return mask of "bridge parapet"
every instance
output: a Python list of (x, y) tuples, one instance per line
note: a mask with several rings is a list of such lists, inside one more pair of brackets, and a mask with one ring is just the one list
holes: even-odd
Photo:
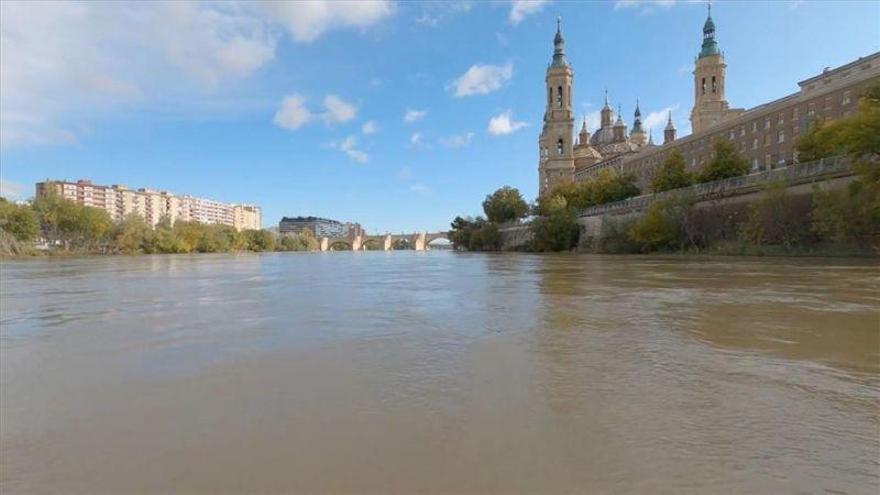
[(320, 251), (328, 251), (335, 245), (346, 245), (353, 251), (365, 250), (368, 243), (375, 243), (381, 245), (384, 251), (388, 251), (393, 250), (396, 242), (400, 240), (406, 240), (413, 249), (419, 251), (423, 251), (428, 249), (431, 242), (438, 239), (448, 239), (448, 232), (420, 232), (409, 234), (360, 235), (347, 237), (334, 237), (336, 238), (324, 237), (320, 240)]
[(620, 201), (594, 206), (581, 211), (578, 217), (588, 217), (631, 212), (645, 209), (653, 202), (682, 195), (686, 195), (698, 201), (718, 197), (732, 196), (747, 193), (759, 188), (764, 184), (771, 181), (784, 180), (789, 186), (821, 180), (852, 175), (853, 171), (850, 160), (846, 157), (835, 157), (829, 159), (825, 159), (747, 175), (698, 184), (673, 190), (639, 196)]

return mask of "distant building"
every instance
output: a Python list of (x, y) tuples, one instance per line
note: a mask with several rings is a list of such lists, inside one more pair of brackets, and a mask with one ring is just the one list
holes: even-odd
[(820, 74), (800, 82), (800, 90), (788, 96), (750, 109), (730, 108), (725, 96), (726, 64), (718, 44), (711, 8), (702, 30), (702, 43), (695, 59), (693, 73), (694, 103), (690, 115), (692, 135), (677, 137), (670, 111), (665, 127), (661, 146), (654, 143), (651, 130), (643, 126), (638, 100), (634, 109), (632, 130), (628, 132), (619, 106), (615, 117), (606, 92), (599, 128), (591, 134), (585, 120), (578, 134), (574, 136), (573, 96), (572, 92), (573, 70), (566, 58), (564, 39), (559, 24), (554, 40), (554, 53), (546, 72), (545, 84), (546, 106), (542, 131), (539, 137), (539, 194), (545, 194), (563, 182), (588, 180), (607, 169), (636, 175), (640, 189), (646, 191), (656, 169), (671, 150), (677, 150), (683, 154), (690, 170), (697, 170), (712, 159), (712, 141), (721, 138), (731, 141), (741, 155), (749, 161), (753, 171), (768, 170), (797, 162), (796, 140), (815, 119), (826, 120), (848, 116), (855, 111), (859, 97), (868, 86), (880, 82), (880, 53), (871, 54), (832, 70), (827, 68)]
[(168, 192), (143, 188), (134, 190), (121, 185), (102, 186), (93, 184), (90, 180), (79, 180), (75, 182), (48, 180), (36, 184), (36, 196), (42, 196), (53, 190), (62, 197), (86, 206), (98, 208), (107, 212), (113, 221), (120, 221), (127, 215), (134, 213), (143, 218), (146, 223), (154, 227), (165, 217), (172, 223), (179, 221), (191, 221), (209, 224), (220, 224), (232, 226), (238, 230), (261, 229), (261, 210), (257, 205), (231, 204), (184, 195), (178, 196)]
[(309, 230), (316, 238), (327, 237), (347, 237), (351, 236), (364, 235), (364, 231), (360, 224), (348, 222), (344, 223), (336, 220), (311, 216), (305, 217), (299, 216), (297, 217), (283, 217), (279, 223), (278, 230), (279, 234), (296, 233), (300, 233), (304, 230)]

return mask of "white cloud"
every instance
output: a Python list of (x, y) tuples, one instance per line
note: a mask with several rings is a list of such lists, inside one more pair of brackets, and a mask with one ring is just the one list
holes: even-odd
[(20, 184), (3, 179), (0, 179), (0, 197), (10, 200), (17, 200), (21, 199), (21, 195), (23, 191), (23, 188)]
[(540, 12), (549, 1), (550, 0), (513, 0), (511, 3), (511, 8), (508, 15), (508, 22), (513, 25), (517, 25), (524, 20), (526, 16)]
[(507, 110), (491, 118), (488, 125), (488, 131), (492, 136), (497, 136), (510, 134), (528, 125), (528, 123), (523, 121), (516, 121), (512, 119), (512, 110)]
[(377, 133), (379, 129), (378, 125), (375, 121), (371, 120), (364, 123), (361, 128), (361, 132), (365, 135), (371, 135)]
[(292, 95), (284, 98), (281, 106), (274, 116), (273, 121), (277, 126), (287, 130), (295, 130), (306, 124), (311, 120), (312, 116), (311, 112), (305, 107), (304, 100), (300, 95)]
[(341, 142), (338, 148), (356, 162), (363, 164), (368, 162), (369, 160), (368, 154), (360, 150), (356, 149), (357, 140), (355, 136), (350, 136)]
[(454, 81), (452, 85), (455, 97), (461, 97), (482, 94), (487, 94), (495, 91), (499, 89), (512, 78), (513, 72), (513, 64), (509, 62), (502, 66), (492, 65), (473, 65), (461, 76)]
[(421, 110), (407, 109), (403, 118), (404, 122), (409, 123), (415, 122), (421, 119), (427, 115), (428, 111), (426, 110)]
[(186, 100), (194, 93), (213, 91), (224, 82), (247, 77), (274, 58), (276, 40), (266, 22), (245, 9), (230, 4), (169, 2), (118, 3), (108, 2), (25, 2), (5, 1), (0, 3), (0, 124), (4, 146), (76, 142), (78, 132), (90, 118), (117, 109), (151, 104), (171, 93)]
[(639, 7), (642, 8), (647, 8), (652, 6), (661, 7), (672, 7), (676, 2), (676, 0), (616, 0), (614, 4), (614, 10)]
[(357, 107), (354, 105), (345, 101), (338, 96), (331, 94), (324, 97), (324, 104), (326, 111), (322, 116), (323, 120), (329, 125), (347, 122), (355, 118), (357, 113)]
[(422, 145), (424, 141), (423, 140), (423, 134), (420, 132), (416, 132), (411, 135), (410, 141), (410, 145), (414, 147), (416, 147)]
[(474, 136), (474, 132), (467, 132), (467, 133), (445, 137), (440, 139), (440, 143), (444, 146), (451, 148), (460, 148), (468, 145), (471, 141)]
[(643, 120), (643, 126), (646, 130), (651, 129), (656, 130), (660, 130), (665, 127), (670, 110), (674, 113), (680, 107), (679, 103), (674, 105), (666, 107), (662, 109), (648, 113)]
[(436, 27), (442, 21), (446, 18), (452, 15), (469, 12), (473, 6), (472, 1), (459, 1), (453, 2), (447, 1), (445, 2), (425, 2), (420, 4), (423, 10), (420, 16), (414, 18), (415, 23), (422, 26)]
[(413, 20), (417, 24), (426, 26), (435, 27), (440, 23), (440, 17), (432, 16), (424, 12), (423, 14)]
[(273, 18), (286, 27), (294, 40), (300, 42), (312, 42), (330, 29), (351, 27), (362, 28), (372, 25), (394, 14), (395, 6), (390, 0), (312, 0), (291, 2), (267, 1), (262, 3), (263, 7)]
[(394, 14), (395, 4), (389, 0), (323, 1), (305, 2), (203, 2), (185, 1), (163, 2), (42, 2), (0, 1), (0, 130), (3, 135), (3, 146), (74, 143), (91, 122), (120, 110), (169, 109), (186, 117), (189, 108), (230, 110), (247, 104), (229, 97), (235, 82), (252, 76), (274, 60), (282, 25), (286, 27), (294, 41), (308, 42), (333, 29), (364, 29)]

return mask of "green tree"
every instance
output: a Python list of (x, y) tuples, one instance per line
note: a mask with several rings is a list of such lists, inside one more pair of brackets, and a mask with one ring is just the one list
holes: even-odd
[(748, 173), (750, 167), (746, 159), (740, 156), (736, 149), (734, 144), (725, 139), (720, 138), (713, 141), (713, 146), (714, 158), (708, 163), (704, 167), (698, 175), (698, 182), (704, 183), (744, 175)]
[(651, 190), (656, 193), (691, 186), (694, 180), (693, 174), (687, 171), (684, 157), (679, 150), (674, 149), (667, 155), (651, 180)]
[(26, 205), (19, 205), (9, 202), (3, 198), (0, 198), (0, 229), (4, 230), (14, 237), (17, 241), (26, 242), (32, 241), (39, 235), (39, 225), (35, 213), (31, 207)]
[(246, 230), (242, 232), (242, 236), (246, 241), (246, 248), (251, 251), (261, 252), (264, 251), (275, 251), (276, 240), (275, 237), (270, 231), (260, 229), (262, 230)]
[(501, 223), (507, 222), (525, 217), (528, 214), (529, 208), (518, 189), (507, 186), (505, 186), (488, 195), (482, 204), (486, 217), (490, 222)]
[(147, 252), (152, 241), (153, 231), (137, 213), (130, 213), (114, 226), (112, 237), (115, 250), (120, 252), (132, 254), (132, 253)]
[(556, 195), (542, 201), (542, 215), (533, 221), (530, 227), (533, 237), (529, 247), (532, 251), (568, 251), (577, 245), (579, 237), (579, 229), (575, 209), (570, 207), (564, 195)]
[(797, 141), (796, 148), (798, 152), (798, 161), (803, 163), (817, 160), (835, 155), (839, 151), (835, 142), (837, 138), (836, 134), (836, 126), (825, 126), (821, 120), (814, 120), (809, 125), (807, 131), (800, 136)]
[(849, 155), (859, 162), (875, 163), (880, 156), (880, 84), (874, 84), (866, 89), (860, 99), (856, 113), (850, 117), (826, 122), (816, 121), (812, 123), (809, 131), (799, 138), (797, 145), (799, 161), (806, 162), (843, 154)]
[(475, 220), (471, 218), (465, 218), (457, 215), (451, 224), (451, 228), (448, 234), (450, 240), (453, 244), (453, 247), (457, 249), (469, 249), (471, 242), (471, 238), (474, 228)]

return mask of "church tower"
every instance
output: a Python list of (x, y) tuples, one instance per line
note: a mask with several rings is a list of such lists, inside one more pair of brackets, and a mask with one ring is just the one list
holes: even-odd
[(726, 116), (729, 106), (725, 98), (725, 66), (723, 54), (718, 48), (715, 38), (715, 26), (711, 16), (711, 3), (708, 5), (708, 15), (703, 28), (703, 40), (701, 50), (695, 62), (694, 77), (694, 105), (690, 117), (693, 133), (698, 133), (721, 122)]
[(632, 143), (639, 147), (646, 145), (646, 138), (641, 119), (641, 113), (638, 98), (637, 100), (636, 107), (634, 113), (634, 120), (632, 129), (630, 133), (630, 139)]
[(667, 144), (673, 142), (676, 138), (676, 129), (673, 123), (671, 116), (671, 109), (668, 115), (668, 120), (666, 126), (664, 130), (664, 140), (663, 144)]
[(557, 30), (554, 40), (554, 54), (546, 75), (546, 107), (543, 127), (539, 140), (539, 194), (543, 195), (560, 183), (573, 179), (574, 169), (573, 146), (574, 130), (574, 119), (572, 109), (572, 89), (573, 72), (566, 59), (564, 49), (564, 40), (561, 33), (561, 21), (557, 19)]

